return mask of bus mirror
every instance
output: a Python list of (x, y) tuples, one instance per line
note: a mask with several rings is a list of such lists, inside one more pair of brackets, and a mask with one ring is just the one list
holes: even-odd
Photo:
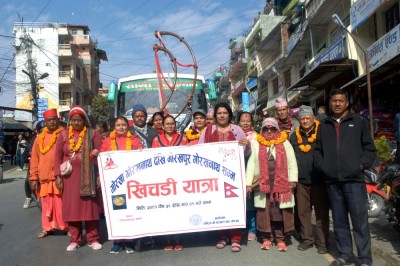
[(210, 101), (214, 101), (217, 100), (217, 94), (215, 86), (214, 79), (207, 79), (206, 81), (208, 88), (208, 96)]
[(108, 88), (108, 92), (107, 99), (109, 102), (113, 102), (115, 101), (116, 87), (117, 85), (115, 81), (111, 81)]

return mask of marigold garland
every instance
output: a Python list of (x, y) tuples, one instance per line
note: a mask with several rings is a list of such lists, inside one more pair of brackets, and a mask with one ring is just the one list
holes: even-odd
[(188, 129), (186, 132), (186, 137), (187, 137), (189, 141), (193, 141), (194, 140), (199, 139), (204, 129), (202, 129), (199, 133), (195, 134), (194, 134), (192, 129)]
[(69, 148), (71, 152), (75, 152), (79, 151), (83, 142), (83, 139), (87, 130), (87, 129), (86, 125), (81, 132), (79, 134), (79, 138), (76, 144), (75, 143), (73, 131), (73, 127), (71, 126), (69, 126)]
[[(116, 137), (116, 132), (115, 130), (110, 133), (111, 145), (111, 150), (118, 150), (117, 146)], [(131, 150), (132, 148), (132, 142), (131, 138), (132, 136), (131, 132), (128, 131), (126, 135), (126, 150)]]
[(44, 141), (45, 137), (48, 132), (48, 128), (46, 127), (45, 127), (42, 132), (39, 136), (39, 148), (40, 152), (44, 155), (45, 154), (52, 148), (55, 143), (57, 139), (57, 134), (61, 131), (64, 129), (61, 127), (57, 127), (59, 128), (52, 132), (52, 137), (49, 143), (44, 147)]
[(256, 138), (259, 143), (265, 146), (270, 147), (272, 145), (276, 145), (282, 143), (287, 140), (288, 136), (286, 132), (284, 131), (282, 131), (279, 138), (277, 139), (270, 140), (266, 140), (262, 135), (258, 134), (257, 134)]
[(318, 120), (315, 120), (315, 129), (313, 134), (308, 138), (307, 137), (308, 144), (303, 144), (303, 139), (300, 133), (300, 126), (298, 127), (297, 128), (295, 132), (296, 133), (297, 141), (299, 145), (299, 148), (302, 152), (307, 153), (311, 150), (311, 144), (315, 142), (319, 125), (320, 124)]

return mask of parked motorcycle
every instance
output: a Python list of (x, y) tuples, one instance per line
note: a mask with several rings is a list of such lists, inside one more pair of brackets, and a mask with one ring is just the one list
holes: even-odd
[(382, 189), (378, 189), (378, 173), (373, 169), (366, 169), (364, 170), (363, 171), (364, 178), (366, 185), (367, 192), (368, 198), (368, 217), (373, 218), (378, 217), (381, 213), (385, 205), (386, 196), (383, 190)]
[(382, 189), (385, 185), (389, 187), (388, 192), (389, 190), (388, 204), (385, 208), (385, 212), (388, 217), (388, 221), (393, 224), (396, 230), (400, 232), (400, 164), (391, 164), (383, 170), (378, 189)]

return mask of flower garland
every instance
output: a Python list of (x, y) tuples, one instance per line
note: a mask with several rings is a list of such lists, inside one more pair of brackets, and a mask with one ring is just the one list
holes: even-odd
[(87, 130), (87, 129), (86, 125), (81, 132), (79, 134), (79, 138), (76, 144), (75, 143), (73, 131), (73, 127), (71, 126), (69, 126), (69, 148), (71, 152), (75, 152), (79, 151), (83, 142), (83, 139)]
[[(116, 132), (115, 130), (110, 133), (111, 145), (111, 150), (118, 150), (117, 146), (116, 137)], [(125, 149), (127, 150), (131, 150), (132, 148), (132, 139), (131, 141), (132, 134), (129, 130), (126, 135), (126, 145)]]
[(58, 129), (52, 132), (52, 137), (49, 143), (44, 147), (44, 142), (45, 136), (48, 132), (48, 128), (46, 127), (45, 127), (42, 132), (39, 136), (39, 148), (40, 152), (44, 155), (45, 154), (52, 148), (56, 141), (58, 133), (64, 129), (62, 127), (58, 127)]
[(257, 134), (256, 138), (259, 143), (265, 146), (270, 147), (272, 145), (276, 145), (282, 143), (286, 141), (288, 137), (287, 133), (284, 131), (282, 131), (279, 138), (277, 139), (270, 140), (266, 140), (261, 134)]
[(201, 135), (204, 130), (203, 128), (200, 132), (199, 132), (196, 134), (195, 134), (193, 129), (188, 129), (186, 132), (186, 136), (190, 142), (191, 141), (201, 138), (200, 137)]
[(307, 139), (308, 143), (308, 144), (305, 145), (301, 143), (303, 143), (303, 139), (300, 133), (300, 126), (298, 127), (297, 128), (295, 132), (296, 133), (297, 141), (299, 145), (299, 148), (302, 152), (307, 153), (311, 150), (311, 144), (315, 142), (319, 125), (320, 124), (318, 120), (315, 120), (315, 129), (313, 134)]

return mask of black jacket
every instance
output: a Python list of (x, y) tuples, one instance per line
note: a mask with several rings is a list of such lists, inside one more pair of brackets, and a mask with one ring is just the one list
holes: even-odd
[[(314, 151), (316, 144), (315, 142), (311, 144), (311, 150), (306, 153), (300, 150), (295, 131), (290, 137), (290, 143), (292, 144), (295, 154), (297, 162), (298, 168), (298, 182), (302, 184), (307, 185), (315, 184), (323, 182), (323, 178), (321, 173), (314, 168), (313, 158)], [(307, 140), (310, 135), (315, 133), (315, 128), (309, 133), (308, 137), (302, 130), (299, 131), (302, 137), (302, 142), (304, 145), (308, 144), (308, 140)]]
[[(148, 125), (144, 125), (147, 127), (147, 136), (145, 136), (141, 133), (137, 131), (136, 131), (134, 127), (132, 127), (131, 132), (134, 135), (138, 137), (142, 142), (142, 138), (146, 140), (147, 148), (151, 148), (152, 146), (152, 142), (154, 138), (158, 135), (157, 131), (155, 129)], [(141, 143), (144, 145), (145, 145), (145, 143)]]
[(364, 182), (361, 169), (370, 167), (374, 161), (376, 156), (376, 151), (373, 140), (371, 137), (367, 121), (358, 115), (348, 113), (339, 123), (330, 117), (326, 118), (320, 125), (314, 154), (314, 166), (321, 171), (324, 175), (326, 182), (343, 181), (353, 181)]

